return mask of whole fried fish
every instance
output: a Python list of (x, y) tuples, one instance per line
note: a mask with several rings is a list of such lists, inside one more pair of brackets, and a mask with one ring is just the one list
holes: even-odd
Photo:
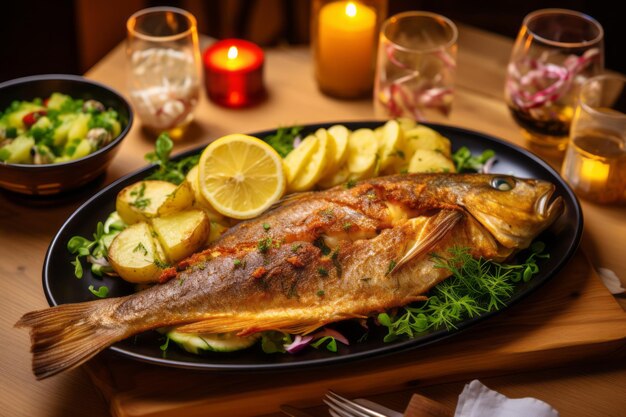
[(545, 181), (518, 179), (510, 176), (469, 174), (416, 174), (380, 178), (364, 181), (351, 188), (340, 186), (326, 191), (294, 194), (260, 217), (235, 225), (207, 249), (188, 258), (162, 275), (164, 283), (130, 296), (59, 306), (25, 314), (16, 325), (31, 327), (34, 374), (40, 379), (79, 365), (113, 343), (147, 330), (176, 325), (179, 332), (204, 333), (237, 332), (242, 335), (268, 330), (277, 330), (294, 334), (306, 334), (328, 323), (351, 318), (360, 318), (424, 298), (426, 292), (450, 274), (444, 269), (435, 267), (429, 253), (447, 254), (447, 249), (454, 246), (469, 247), (473, 256), (502, 261), (525, 247), (563, 212), (563, 203), (560, 196), (550, 202), (555, 186)]

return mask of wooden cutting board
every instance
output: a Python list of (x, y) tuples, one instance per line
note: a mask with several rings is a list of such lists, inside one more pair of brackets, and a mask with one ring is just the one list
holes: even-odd
[(274, 373), (239, 374), (219, 372), (199, 372), (160, 367), (136, 362), (105, 351), (85, 366), (91, 378), (110, 405), (111, 414), (121, 417), (138, 417), (253, 416), (277, 411), (280, 404), (288, 403), (304, 406), (318, 404), (326, 390), (335, 389), (347, 395), (354, 394), (364, 395), (390, 391), (413, 385), (487, 376), (560, 366), (613, 354), (626, 347), (626, 314), (603, 285), (584, 255), (580, 250), (563, 271), (535, 292), (504, 312), (446, 340), (412, 351), (376, 359), (317, 369)]

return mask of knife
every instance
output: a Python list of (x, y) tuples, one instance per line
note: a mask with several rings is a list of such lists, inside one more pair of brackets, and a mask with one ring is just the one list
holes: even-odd
[(285, 405), (287, 404), (279, 406), (281, 411), (289, 416), (294, 417), (315, 417), (315, 416), (295, 407), (288, 405)]

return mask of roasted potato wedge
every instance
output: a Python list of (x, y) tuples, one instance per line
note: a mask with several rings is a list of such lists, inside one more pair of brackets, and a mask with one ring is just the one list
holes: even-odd
[(191, 186), (187, 181), (184, 181), (174, 189), (157, 209), (157, 216), (165, 216), (177, 212), (183, 211), (191, 207), (194, 201), (194, 192)]
[(121, 232), (117, 236), (112, 242), (108, 250), (108, 260), (113, 268), (124, 280), (134, 283), (148, 283), (157, 281), (165, 265), (159, 242), (152, 238), (152, 231), (149, 225), (144, 222), (139, 222), (131, 225)]
[(173, 184), (165, 181), (147, 180), (140, 181), (124, 188), (118, 195), (116, 201), (116, 210), (123, 221), (129, 225), (143, 221), (147, 221), (156, 216), (159, 209), (163, 203), (167, 200), (169, 195), (175, 191), (177, 187)]
[(210, 220), (204, 211), (199, 209), (192, 209), (152, 219), (152, 225), (158, 240), (162, 247), (166, 257), (170, 263), (175, 263), (194, 253), (205, 244), (210, 234)]

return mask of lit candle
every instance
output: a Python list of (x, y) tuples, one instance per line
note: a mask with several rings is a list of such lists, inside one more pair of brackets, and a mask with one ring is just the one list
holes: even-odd
[(331, 95), (341, 97), (350, 98), (368, 95), (371, 91), (373, 82), (377, 16), (375, 10), (358, 2), (348, 1), (338, 1), (323, 5), (319, 13), (317, 32), (316, 61), (316, 76), (321, 90)]
[(264, 58), (263, 51), (256, 45), (248, 41), (235, 39), (226, 39), (215, 43), (204, 52), (203, 57), (205, 72), (205, 84), (208, 97), (216, 103), (228, 107), (242, 107), (256, 104), (265, 97), (265, 90), (263, 82), (263, 70)]

